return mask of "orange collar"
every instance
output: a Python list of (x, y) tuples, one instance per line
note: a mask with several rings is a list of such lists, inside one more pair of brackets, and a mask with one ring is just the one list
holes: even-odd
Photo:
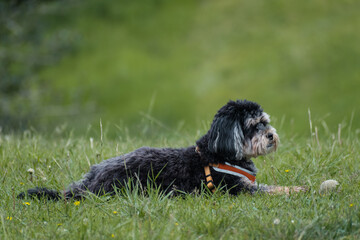
[[(213, 167), (215, 171), (224, 173), (232, 175), (239, 177), (244, 177), (248, 179), (253, 183), (256, 181), (256, 176), (250, 171), (246, 169), (240, 167), (236, 165), (233, 165), (229, 163), (225, 162), (226, 163), (211, 164), (211, 163), (207, 166), (204, 167), (205, 176), (206, 182), (207, 187), (213, 192), (217, 191), (216, 190), (211, 173), (210, 168), (209, 166)], [(198, 146), (196, 146), (195, 150), (200, 156), (201, 158), (201, 153)]]
[(223, 165), (223, 163), (213, 164), (208, 164), (213, 167), (214, 170), (220, 172), (232, 175), (239, 177), (244, 177), (248, 179), (253, 183), (255, 182), (256, 178), (256, 176), (252, 174), (249, 170), (242, 168), (236, 165), (233, 165), (229, 163), (225, 162)]

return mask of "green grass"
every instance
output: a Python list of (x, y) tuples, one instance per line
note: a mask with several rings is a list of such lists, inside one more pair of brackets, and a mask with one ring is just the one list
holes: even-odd
[[(292, 194), (288, 196), (249, 195), (245, 194), (234, 197), (222, 192), (210, 195), (206, 190), (182, 197), (171, 197), (163, 195), (154, 188), (147, 189), (145, 193), (126, 190), (114, 197), (98, 197), (92, 196), (76, 205), (74, 201), (66, 201), (52, 202), (19, 200), (14, 197), (21, 191), (34, 186), (45, 186), (59, 190), (63, 189), (71, 182), (78, 179), (89, 170), (89, 166), (107, 158), (128, 152), (144, 145), (157, 147), (162, 146), (180, 147), (193, 144), (201, 133), (179, 135), (175, 132), (161, 133), (150, 139), (132, 136), (125, 128), (118, 128), (116, 139), (108, 138), (106, 126), (103, 133), (91, 127), (82, 137), (74, 136), (71, 130), (59, 127), (46, 135), (29, 130), (17, 135), (8, 135), (0, 134), (0, 169), (2, 169), (0, 195), (0, 239), (114, 239), (146, 239), (358, 239), (360, 235), (360, 168), (359, 157), (360, 149), (359, 134), (348, 128), (342, 129), (339, 137), (337, 132), (324, 134), (317, 137), (314, 130), (311, 138), (300, 139), (289, 136), (282, 136), (279, 151), (268, 156), (255, 159), (257, 166), (260, 170), (257, 181), (262, 183), (284, 185), (305, 185), (312, 188), (309, 192), (302, 194)], [(318, 193), (320, 183), (327, 179), (337, 179), (341, 186), (341, 192), (324, 195)], [(30, 167), (36, 172), (31, 182), (27, 172)]]
[[(81, 37), (77, 51), (63, 59), (60, 63), (43, 69), (39, 73), (42, 100), (45, 105), (36, 121), (43, 123), (69, 121), (73, 124), (78, 123), (78, 128), (89, 123), (97, 123), (100, 117), (105, 122), (117, 123), (123, 120), (127, 126), (138, 123), (142, 113), (148, 113), (173, 127), (182, 120), (186, 129), (198, 129), (203, 119), (210, 119), (217, 110), (230, 99), (245, 98), (259, 102), (272, 115), (286, 119), (284, 126), (287, 131), (294, 130), (299, 134), (307, 133), (307, 109), (311, 109), (317, 119), (326, 119), (330, 129), (336, 130), (338, 123), (349, 120), (353, 111), (358, 120), (360, 96), (358, 92), (360, 85), (358, 68), (360, 57), (360, 16), (358, 12), (360, 5), (358, 0), (335, 1), (314, 0), (310, 1), (266, 0), (244, 1), (233, 0), (219, 1), (101, 1), (91, 1), (68, 3), (74, 8), (66, 8), (61, 16), (53, 14), (51, 20), (60, 28), (70, 29)], [(354, 126), (360, 129), (360, 121), (354, 121)], [(45, 5), (61, 4), (54, 2)]]
[[(86, 1), (40, 1), (31, 13), (39, 17), (10, 20), (12, 26), (24, 26), (22, 22), (32, 21), (36, 31), (46, 31), (39, 38), (53, 46), (52, 33), (72, 34), (77, 41), (72, 52), (58, 63), (37, 68), (27, 89), (38, 105), (27, 102), (36, 117), (36, 121), (29, 130), (11, 135), (7, 125), (0, 126), (0, 239), (112, 239), (112, 235), (117, 239), (360, 239), (360, 165), (359, 160), (360, 148), (359, 93), (360, 27), (359, 0), (337, 0), (290, 1), (286, 0), (164, 1), (103, 1), (91, 0)], [(181, 147), (191, 145), (205, 132), (215, 112), (230, 99), (245, 98), (259, 102), (272, 117), (272, 122), (280, 134), (281, 145), (277, 153), (254, 160), (259, 169), (258, 182), (268, 184), (310, 186), (308, 193), (286, 196), (250, 195), (230, 196), (226, 193), (209, 194), (206, 190), (181, 197), (167, 197), (151, 187), (145, 193), (126, 190), (115, 197), (90, 197), (76, 206), (74, 201), (64, 202), (23, 201), (15, 198), (18, 193), (34, 186), (43, 186), (61, 190), (87, 172), (90, 166), (110, 157), (129, 152), (141, 146), (166, 147)], [(324, 195), (318, 193), (319, 185), (326, 179), (337, 179), (341, 186), (341, 192)], [(56, 54), (40, 48), (45, 60)], [(308, 109), (312, 110), (311, 135), (309, 130)], [(27, 171), (30, 167), (36, 170), (32, 182)], [(99, 117), (104, 124), (103, 134), (98, 129)], [(19, 55), (19, 51), (14, 51), (15, 58)], [(52, 125), (59, 126), (50, 131)]]

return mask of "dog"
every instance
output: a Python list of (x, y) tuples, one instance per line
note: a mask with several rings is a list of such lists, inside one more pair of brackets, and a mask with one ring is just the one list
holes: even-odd
[(90, 193), (98, 195), (108, 194), (112, 195), (116, 193), (116, 189), (121, 189), (131, 180), (143, 188), (147, 187), (150, 178), (164, 192), (194, 193), (206, 185), (213, 193), (220, 186), (231, 194), (236, 195), (243, 192), (255, 193), (259, 192), (272, 194), (281, 193), (287, 194), (291, 191), (297, 192), (305, 190), (301, 187), (292, 187), (270, 186), (256, 183), (255, 179), (257, 170), (252, 159), (276, 151), (279, 144), (279, 137), (275, 128), (270, 125), (270, 116), (264, 112), (260, 105), (254, 102), (246, 100), (228, 101), (216, 114), (208, 132), (196, 141), (196, 145), (184, 148), (160, 148), (142, 147), (132, 152), (106, 160), (91, 167), (90, 171), (84, 175), (80, 181), (72, 183), (65, 191), (61, 192), (41, 187), (33, 188), (19, 194), (18, 198), (31, 197), (58, 200), (62, 198), (69, 199), (81, 199)]

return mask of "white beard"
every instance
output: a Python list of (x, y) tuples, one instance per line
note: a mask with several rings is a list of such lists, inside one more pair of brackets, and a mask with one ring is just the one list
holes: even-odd
[[(246, 158), (256, 157), (261, 155), (265, 155), (274, 151), (276, 151), (277, 148), (279, 143), (279, 138), (277, 134), (275, 129), (272, 127), (262, 133), (258, 133), (251, 139), (246, 140), (244, 145), (243, 152), (244, 156), (248, 157)], [(274, 134), (273, 135), (273, 139), (271, 140), (266, 136), (270, 133)]]

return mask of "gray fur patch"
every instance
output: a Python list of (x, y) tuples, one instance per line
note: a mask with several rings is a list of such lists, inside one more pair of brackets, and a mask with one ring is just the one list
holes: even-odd
[(233, 135), (234, 139), (234, 148), (236, 152), (236, 159), (240, 160), (242, 158), (243, 154), (242, 155), (243, 149), (243, 142), (244, 136), (242, 131), (240, 127), (236, 124), (233, 131), (234, 131)]

